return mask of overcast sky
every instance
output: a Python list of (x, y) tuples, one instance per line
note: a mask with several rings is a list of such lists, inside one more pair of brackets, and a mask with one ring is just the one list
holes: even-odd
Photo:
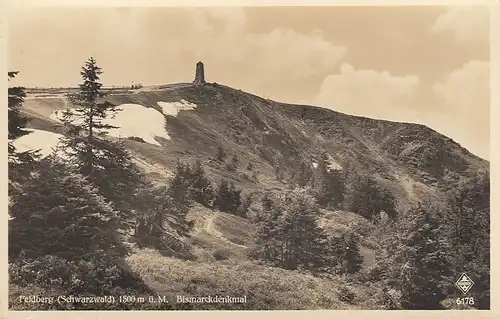
[(155, 84), (192, 81), (197, 60), (204, 61), (207, 81), (220, 83), (280, 101), (318, 105), (346, 113), (389, 120), (422, 123), (450, 137), (477, 155), (489, 159), (489, 16), (487, 8), (477, 7), (283, 7), (190, 9), (186, 8), (19, 8), (9, 13), (9, 69), (21, 71), (14, 84), (29, 86), (76, 86), (80, 80), (80, 66), (92, 55), (104, 71), (102, 78), (105, 86), (136, 83)]

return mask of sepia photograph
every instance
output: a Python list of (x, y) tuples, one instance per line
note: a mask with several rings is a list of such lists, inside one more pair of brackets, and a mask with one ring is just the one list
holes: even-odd
[(490, 6), (300, 6), (222, 7), (47, 7), (17, 6), (9, 8), (7, 59), (8, 75), (8, 307), (10, 311), (85, 310), (490, 310)]

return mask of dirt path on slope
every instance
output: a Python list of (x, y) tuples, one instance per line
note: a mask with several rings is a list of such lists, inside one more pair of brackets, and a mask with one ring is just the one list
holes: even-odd
[(214, 214), (205, 220), (205, 231), (210, 235), (216, 238), (234, 246), (242, 248), (247, 248), (247, 246), (237, 244), (231, 241), (226, 238), (220, 233), (214, 229), (214, 220), (217, 216), (217, 213), (214, 213)]

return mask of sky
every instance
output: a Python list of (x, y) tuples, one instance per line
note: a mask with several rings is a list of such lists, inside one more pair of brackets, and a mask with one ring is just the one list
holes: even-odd
[(101, 79), (105, 85), (156, 84), (190, 82), (194, 79), (195, 65), (199, 60), (204, 61), (206, 81), (219, 83), (279, 101), (321, 106), (345, 113), (381, 119), (424, 124), (450, 137), (476, 155), (489, 160), (490, 131), (489, 126), (489, 12), (487, 7), (395, 7), (286, 7), (204, 8), (96, 8), (18, 7), (9, 13), (8, 48), (9, 69), (21, 72), (12, 84), (45, 87), (76, 86), (80, 81), (80, 67), (92, 55), (104, 71)]

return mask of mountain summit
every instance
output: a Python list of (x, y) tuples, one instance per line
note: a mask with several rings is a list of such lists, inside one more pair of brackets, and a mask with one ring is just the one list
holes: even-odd
[[(28, 162), (39, 175), (35, 178), (20, 166), (11, 185), (13, 191), (9, 233), (11, 258), (18, 258), (18, 263), (11, 267), (10, 301), (19, 300), (35, 272), (51, 278), (53, 272), (28, 270), (43, 265), (63, 265), (70, 275), (76, 271), (89, 288), (99, 272), (125, 265), (119, 279), (97, 293), (114, 291), (132, 280), (136, 285), (120, 295), (156, 295), (173, 297), (186, 294), (248, 295), (248, 304), (193, 304), (190, 309), (430, 309), (453, 308), (458, 291), (450, 275), (466, 272), (474, 279), (479, 309), (489, 308), (489, 162), (475, 156), (449, 138), (423, 125), (392, 122), (348, 115), (320, 107), (280, 103), (215, 83), (205, 83), (202, 62), (199, 62), (194, 83), (181, 83), (159, 86), (108, 89), (99, 105), (113, 110), (112, 116), (102, 115), (93, 140), (92, 154), (97, 154), (91, 180), (74, 172), (82, 160), (69, 161), (67, 156), (82, 143), (80, 133), (70, 129), (84, 124), (69, 120), (71, 112), (83, 112), (67, 98), (74, 89), (29, 89), (21, 110), (27, 118), (29, 133), (13, 140), (10, 149), (22, 152), (39, 148), (41, 158), (55, 154), (46, 161)], [(109, 262), (96, 268), (97, 273), (79, 270), (71, 258), (95, 231), (114, 239), (115, 250), (104, 240), (98, 242), (102, 249), (89, 248), (88, 257)], [(139, 309), (183, 309), (187, 305), (176, 303), (140, 303)], [(38, 259), (27, 266), (21, 253), (26, 248)], [(78, 245), (66, 236), (69, 228), (83, 238)], [(88, 216), (105, 216), (96, 224), (85, 224)], [(102, 257), (114, 254), (119, 258), (112, 262)], [(71, 295), (63, 286), (56, 295)], [(113, 227), (101, 226), (106, 219), (114, 222)], [(59, 221), (58, 234), (50, 221)], [(36, 284), (53, 281), (37, 279)], [(63, 146), (54, 153), (54, 146)]]
[[(347, 165), (361, 173), (371, 176), (381, 185), (392, 192), (400, 204), (404, 205), (424, 199), (432, 198), (438, 201), (443, 197), (443, 193), (456, 187), (460, 181), (469, 177), (479, 170), (489, 171), (489, 162), (474, 155), (449, 138), (423, 125), (393, 122), (343, 114), (329, 109), (313, 106), (285, 104), (256, 96), (227, 86), (211, 83), (200, 86), (204, 81), (203, 64), (198, 62), (195, 83), (182, 83), (143, 88), (138, 90), (112, 90), (105, 100), (119, 107), (134, 105), (135, 111), (121, 116), (127, 124), (119, 126), (133, 125), (138, 134), (153, 123), (150, 117), (163, 117), (165, 133), (151, 133), (156, 143), (146, 142), (129, 129), (126, 144), (138, 157), (145, 159), (152, 166), (173, 170), (178, 160), (189, 160), (200, 159), (211, 165), (211, 173), (220, 177), (228, 177), (241, 186), (251, 189), (285, 188), (288, 182), (299, 169), (314, 170), (323, 155), (327, 156), (331, 166), (341, 170)], [(60, 92), (41, 94), (30, 92), (25, 104), (26, 113), (31, 117), (30, 125), (34, 128), (58, 132), (58, 124), (54, 122), (53, 113), (72, 106)], [(260, 177), (258, 182), (251, 182), (246, 179), (247, 172), (234, 172), (229, 175), (206, 161), (215, 157), (219, 147), (223, 147), (228, 153), (237, 155), (243, 163), (251, 162)], [(278, 169), (283, 178), (278, 181), (274, 176)]]

